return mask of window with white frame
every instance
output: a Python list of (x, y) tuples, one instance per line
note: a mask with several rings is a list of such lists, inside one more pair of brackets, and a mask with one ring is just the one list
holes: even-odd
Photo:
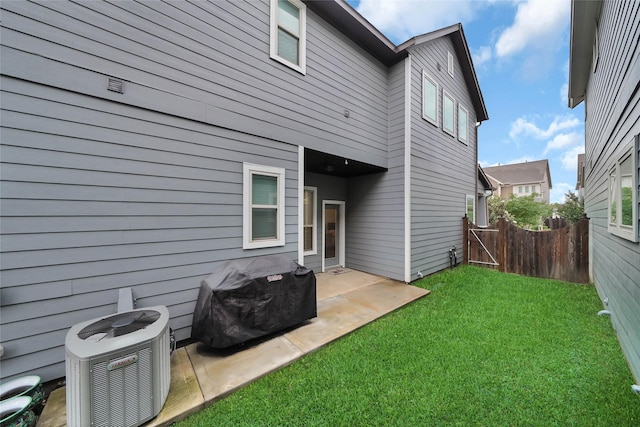
[(608, 214), (609, 223), (608, 228), (609, 232), (623, 238), (636, 242), (638, 241), (638, 202), (637, 197), (639, 181), (638, 163), (639, 149), (638, 138), (637, 135), (624, 151), (622, 156), (615, 162), (610, 170), (609, 175)]
[(475, 223), (475, 197), (472, 195), (466, 195), (466, 214), (469, 221)]
[(455, 101), (453, 97), (443, 90), (443, 130), (453, 136), (455, 136)]
[(304, 255), (313, 255), (317, 253), (317, 187), (305, 187), (304, 190), (303, 235), (303, 243)]
[(459, 103), (458, 108), (458, 138), (462, 143), (468, 144), (468, 111), (463, 107)]
[(271, 12), (270, 57), (290, 67), (303, 74), (306, 74), (306, 5), (298, 0), (271, 0)]
[(422, 99), (423, 108), (422, 117), (438, 127), (438, 84), (427, 74), (423, 70)]
[(447, 65), (448, 73), (452, 78), (454, 75), (454, 58), (451, 52), (448, 52), (448, 58)]
[(285, 244), (284, 226), (285, 222), (284, 202), (285, 182), (285, 169), (244, 163), (243, 168), (243, 249), (248, 249), (281, 246)]

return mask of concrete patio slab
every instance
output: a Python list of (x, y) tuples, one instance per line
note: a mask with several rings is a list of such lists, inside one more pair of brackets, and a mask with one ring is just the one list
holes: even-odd
[(384, 279), (379, 276), (350, 269), (340, 268), (338, 269), (331, 269), (326, 272), (316, 274), (317, 284), (317, 300), (319, 301), (370, 285)]
[(196, 412), (204, 406), (205, 400), (203, 395), (186, 347), (183, 347), (176, 350), (171, 356), (171, 383), (169, 393), (166, 401), (161, 411), (158, 416), (145, 425), (149, 427), (161, 426), (184, 419), (191, 414)]
[(283, 335), (305, 353), (315, 350), (360, 327), (370, 322), (379, 317), (378, 313), (365, 307), (354, 303), (340, 296), (336, 296), (318, 302), (318, 317), (303, 325)]
[(199, 343), (192, 344), (186, 347), (197, 376), (204, 397), (207, 402), (218, 400), (228, 394), (299, 358), (303, 353), (287, 339), (282, 336), (278, 336), (253, 346), (231, 354), (225, 355), (219, 351), (215, 351)]
[(407, 304), (412, 301), (428, 294), (430, 292), (424, 289), (406, 285), (402, 283), (390, 280), (385, 280), (372, 285), (342, 294), (342, 297), (375, 311), (381, 314), (385, 314), (395, 310)]
[[(275, 335), (236, 351), (213, 350), (197, 342), (176, 350), (171, 357), (171, 384), (168, 397), (160, 414), (144, 427), (167, 426), (182, 419), (250, 383), (293, 362), (304, 355), (317, 349), (414, 300), (426, 295), (429, 291), (366, 273), (342, 268), (336, 275), (330, 272), (317, 274), (318, 316), (293, 329)], [(48, 398), (47, 404), (38, 422), (38, 427), (66, 427), (66, 414), (65, 387), (53, 391)]]

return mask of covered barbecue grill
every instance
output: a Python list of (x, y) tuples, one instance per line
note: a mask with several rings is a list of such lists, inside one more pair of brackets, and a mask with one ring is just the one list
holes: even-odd
[(221, 349), (285, 329), (317, 316), (316, 291), (316, 279), (313, 271), (300, 265), (283, 255), (272, 255), (260, 257), (227, 261), (202, 281), (194, 313), (191, 336), (209, 346)]

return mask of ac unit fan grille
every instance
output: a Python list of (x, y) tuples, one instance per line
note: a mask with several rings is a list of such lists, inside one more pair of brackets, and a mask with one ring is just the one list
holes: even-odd
[(122, 313), (110, 316), (92, 323), (82, 329), (78, 333), (78, 337), (84, 340), (95, 335), (103, 334), (107, 337), (116, 337), (120, 336), (143, 329), (156, 321), (160, 318), (160, 312), (153, 310), (145, 310), (143, 311), (134, 311)]

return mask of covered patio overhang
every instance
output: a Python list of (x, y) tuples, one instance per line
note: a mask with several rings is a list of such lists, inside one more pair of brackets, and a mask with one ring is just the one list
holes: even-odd
[(387, 168), (366, 163), (349, 158), (305, 148), (305, 172), (308, 172), (346, 178), (383, 172), (387, 172)]

